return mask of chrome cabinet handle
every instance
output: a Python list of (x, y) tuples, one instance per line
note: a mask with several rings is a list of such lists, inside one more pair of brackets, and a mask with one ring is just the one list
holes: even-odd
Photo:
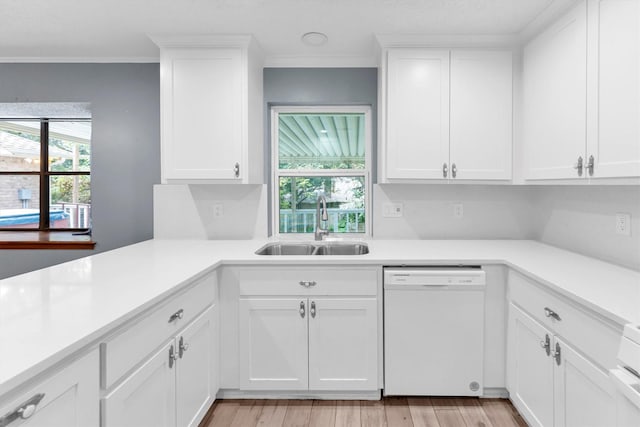
[(448, 172), (448, 168), (447, 163), (443, 163), (442, 172), (443, 170), (443, 177), (446, 178), (447, 178)]
[(14, 421), (20, 419), (27, 419), (31, 417), (36, 412), (37, 406), (44, 397), (45, 395), (44, 393), (40, 393), (33, 396), (26, 401), (22, 403), (19, 407), (12, 411), (0, 417), (0, 427), (4, 427), (7, 426)]
[(583, 172), (583, 160), (582, 156), (579, 156), (577, 163), (575, 164), (573, 168), (577, 170), (578, 176), (582, 176)]
[(175, 346), (171, 345), (169, 351), (169, 368), (172, 368), (175, 362), (176, 360), (177, 362), (178, 357), (175, 353), (174, 347)]
[(557, 365), (560, 366), (561, 362), (561, 348), (559, 344), (560, 343), (556, 343), (555, 347), (555, 351), (550, 355), (555, 359)]
[(594, 164), (595, 160), (593, 155), (591, 155), (588, 160), (588, 162), (586, 166), (589, 176), (593, 176), (594, 172)]
[(236, 162), (233, 169), (234, 174), (236, 178), (239, 178), (240, 174), (240, 167), (239, 163)]
[(451, 168), (452, 178), (456, 178), (457, 176), (457, 167), (455, 163), (453, 163)]
[(185, 342), (184, 341), (184, 337), (181, 336), (179, 341), (179, 345), (178, 349), (179, 353), (179, 358), (182, 358), (184, 354), (188, 349), (189, 348), (189, 344)]
[(305, 309), (305, 305), (304, 301), (301, 301), (299, 307), (299, 312), (301, 317), (304, 318), (306, 313)]
[(556, 312), (551, 309), (547, 307), (544, 308), (545, 316), (548, 317), (552, 318), (558, 321), (562, 321), (561, 320), (560, 316)]
[(540, 346), (544, 349), (545, 349), (547, 356), (549, 356), (551, 351), (551, 347), (550, 338), (548, 334), (545, 334), (545, 339), (544, 341), (540, 341)]
[(316, 306), (315, 301), (312, 301), (311, 304), (310, 309), (310, 313), (312, 318), (315, 318), (316, 314)]
[(179, 309), (178, 311), (172, 314), (169, 318), (168, 322), (171, 323), (179, 319), (182, 319), (184, 315), (184, 311), (183, 309)]
[(299, 284), (300, 285), (304, 287), (309, 288), (317, 285), (316, 281), (300, 281)]

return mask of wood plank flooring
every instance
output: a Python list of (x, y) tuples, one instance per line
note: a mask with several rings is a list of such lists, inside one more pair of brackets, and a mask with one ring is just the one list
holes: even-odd
[(394, 398), (377, 401), (282, 400), (221, 400), (216, 402), (199, 427), (323, 427), (353, 427), (357, 426), (370, 427), (524, 427), (528, 426), (507, 399), (448, 398)]

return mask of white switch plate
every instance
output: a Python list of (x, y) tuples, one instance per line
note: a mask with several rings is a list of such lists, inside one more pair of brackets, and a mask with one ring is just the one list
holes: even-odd
[(631, 236), (631, 215), (627, 213), (616, 213), (615, 225), (616, 233), (620, 235)]
[(221, 203), (214, 203), (213, 206), (213, 216), (216, 218), (222, 217), (224, 214), (223, 204)]
[(390, 218), (398, 218), (403, 216), (403, 203), (391, 202), (389, 203), (384, 203), (383, 208), (383, 216)]
[(463, 218), (464, 214), (463, 208), (463, 204), (461, 203), (454, 203), (453, 206), (453, 217), (458, 219)]

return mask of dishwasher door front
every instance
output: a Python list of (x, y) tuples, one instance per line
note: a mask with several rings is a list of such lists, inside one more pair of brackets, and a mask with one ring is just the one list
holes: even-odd
[(394, 282), (385, 272), (384, 311), (385, 386), (384, 395), (433, 396), (479, 396), (483, 395), (484, 315), (484, 271), (477, 269), (464, 272), (457, 270), (455, 275), (450, 271), (443, 275), (441, 270), (434, 273), (438, 280), (417, 280), (401, 271), (395, 276), (401, 283)]

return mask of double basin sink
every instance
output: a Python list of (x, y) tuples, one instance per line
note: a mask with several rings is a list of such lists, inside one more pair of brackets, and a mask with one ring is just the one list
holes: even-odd
[(307, 243), (273, 242), (262, 247), (255, 252), (258, 255), (363, 255), (369, 253), (369, 249), (367, 245), (363, 243), (319, 243), (317, 244)]

